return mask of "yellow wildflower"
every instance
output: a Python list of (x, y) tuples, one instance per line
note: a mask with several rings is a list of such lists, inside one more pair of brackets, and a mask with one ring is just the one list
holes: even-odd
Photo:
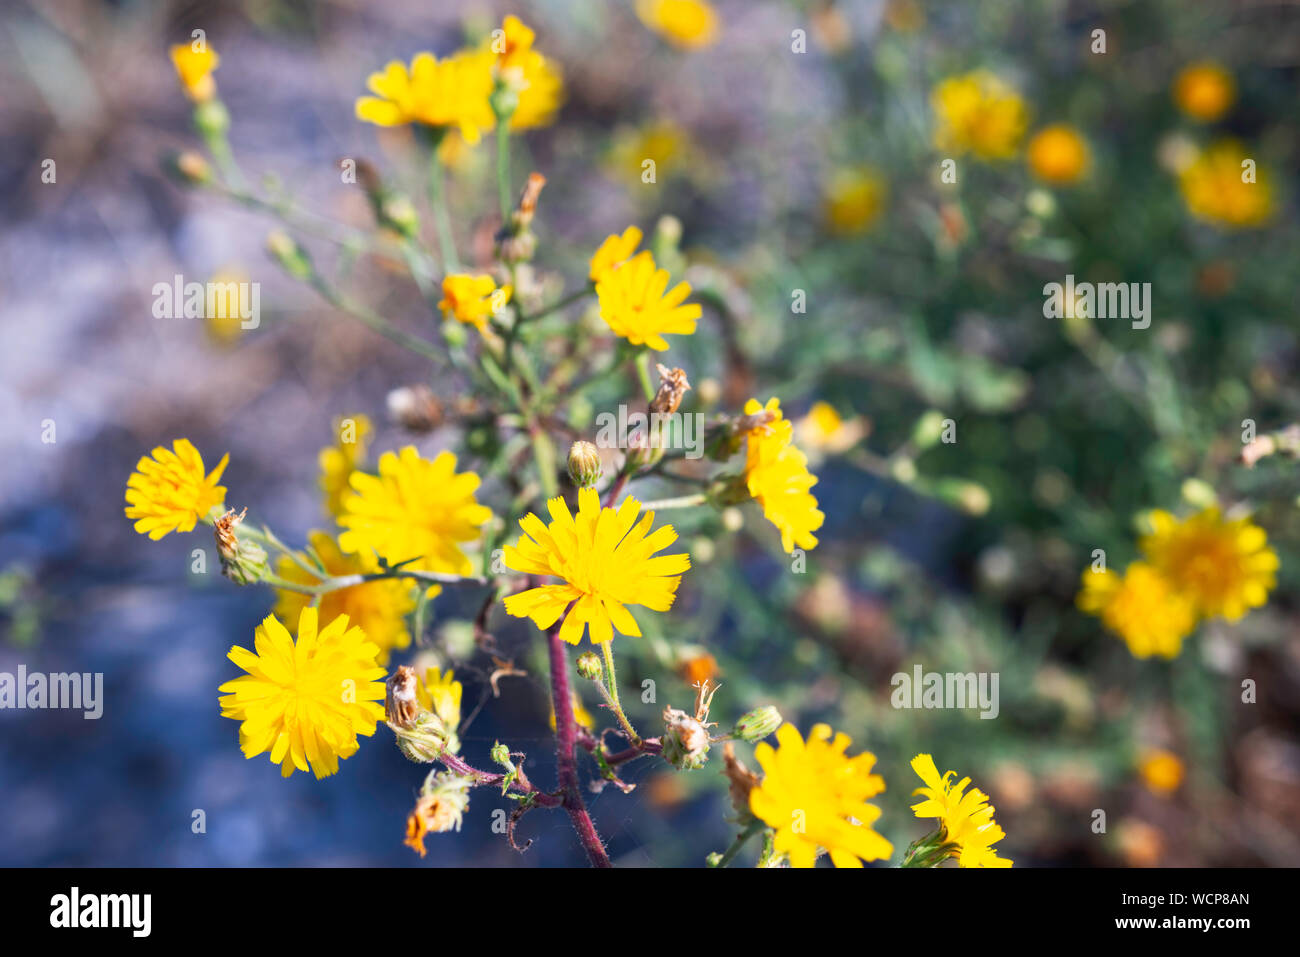
[(170, 56), (186, 95), (195, 102), (204, 102), (212, 99), (216, 94), (216, 86), (212, 73), (219, 65), (219, 55), (204, 42), (196, 42), (176, 45), (170, 48)]
[(493, 128), (496, 120), (489, 101), (494, 82), (491, 69), (492, 61), (474, 51), (465, 51), (439, 61), (432, 53), (422, 52), (415, 56), (409, 69), (400, 61), (391, 61), (383, 71), (369, 75), (366, 85), (375, 96), (362, 96), (355, 102), (356, 118), (387, 127), (418, 123), (433, 127), (456, 128), (467, 143), (475, 144), (480, 141), (482, 131)]
[(1231, 74), (1220, 65), (1212, 61), (1201, 61), (1185, 67), (1175, 79), (1172, 90), (1174, 101), (1180, 110), (1195, 120), (1202, 122), (1211, 122), (1220, 118), (1234, 102), (1236, 94), (1235, 83)]
[(428, 667), (416, 688), (417, 699), (422, 707), (434, 713), (439, 719), (447, 731), (454, 733), (458, 728), (461, 717), (461, 707), (463, 688), (461, 682), (455, 680), (454, 671), (449, 668), (445, 673), (436, 667)]
[(634, 225), (629, 227), (621, 234), (612, 234), (605, 239), (590, 260), (589, 277), (595, 283), (608, 272), (618, 267), (631, 257), (642, 240), (642, 231)]
[(443, 298), (438, 304), (446, 319), (455, 319), (462, 323), (475, 326), (481, 333), (486, 330), (489, 318), (509, 301), (513, 291), (509, 284), (498, 288), (492, 277), (486, 274), (475, 276), (455, 274), (445, 277), (442, 284)]
[(956, 784), (949, 783), (949, 778), (957, 776), (955, 771), (947, 771), (941, 778), (931, 754), (917, 754), (910, 765), (926, 785), (913, 791), (927, 799), (911, 807), (917, 818), (937, 818), (944, 833), (943, 842), (957, 845), (950, 855), (956, 858), (960, 867), (1012, 867), (1013, 861), (998, 857), (993, 845), (1006, 835), (993, 818), (995, 808), (988, 804), (988, 796), (976, 788), (966, 791), (970, 778), (964, 778)]
[(350, 476), (360, 465), (364, 459), (374, 430), (370, 420), (366, 415), (358, 414), (350, 417), (336, 419), (334, 423), (335, 434), (339, 436), (337, 444), (321, 450), (318, 457), (321, 474), (319, 482), (325, 497), (325, 508), (328, 514), (336, 516), (342, 512), (342, 497), (348, 492)]
[(1240, 144), (1230, 139), (1212, 144), (1179, 173), (1179, 186), (1189, 210), (1196, 217), (1214, 224), (1231, 228), (1248, 228), (1262, 226), (1272, 217), (1274, 209), (1272, 179), (1264, 169), (1245, 165), (1250, 158)]
[(272, 763), (280, 764), (282, 776), (310, 769), (318, 779), (337, 772), (339, 759), (345, 759), (358, 751), (358, 735), (371, 736), (384, 714), (384, 669), (374, 664), (378, 648), (343, 614), (318, 631), (318, 610), (308, 606), (301, 611), (296, 642), (275, 615), (268, 616), (255, 631), (255, 653), (234, 645), (227, 656), (247, 674), (220, 685), (222, 716), (240, 721), (240, 748), (248, 759), (269, 751)]
[[(319, 601), (320, 616), (329, 621), (344, 614), (378, 647), (377, 663), (387, 665), (392, 650), (406, 649), (412, 643), (405, 616), (414, 610), (415, 603), (410, 582), (396, 579), (379, 579), (373, 581), (328, 592)], [(332, 536), (322, 531), (312, 531), (308, 537), (311, 548), (331, 577), (378, 572), (378, 565), (373, 556), (364, 552), (353, 555), (344, 554)], [(311, 596), (290, 590), (277, 590), (277, 601), (273, 614), (284, 621), (297, 620), (303, 608), (311, 603)], [(322, 578), (313, 575), (288, 556), (280, 556), (275, 573), (283, 580), (304, 585), (317, 585)], [(299, 560), (310, 565), (312, 560), (305, 554), (299, 554)]]
[(657, 268), (651, 253), (647, 249), (617, 268), (605, 272), (596, 284), (601, 317), (615, 333), (634, 345), (646, 345), (655, 350), (664, 351), (670, 348), (663, 334), (693, 334), (702, 311), (700, 305), (693, 303), (682, 304), (691, 292), (690, 283), (683, 281), (669, 290), (670, 275), (667, 270)]
[(637, 16), (645, 26), (657, 33), (674, 46), (684, 49), (694, 49), (709, 46), (715, 41), (718, 30), (718, 18), (712, 6), (703, 0), (637, 0), (635, 8)]
[(444, 450), (432, 462), (421, 457), (414, 446), (406, 446), (397, 454), (387, 452), (379, 459), (377, 476), (354, 471), (350, 481), (352, 491), (344, 496), (339, 523), (345, 530), (338, 538), (344, 552), (374, 551), (390, 565), (415, 560), (411, 568), (457, 575), (470, 575), (474, 567), (458, 545), (479, 538), (479, 527), (491, 519), (491, 510), (476, 502), (475, 493), (481, 481), (474, 472), (456, 473), (457, 456)]
[(780, 531), (783, 549), (789, 554), (796, 547), (809, 550), (819, 543), (813, 532), (822, 526), (825, 517), (810, 489), (818, 480), (807, 468), (807, 458), (793, 443), (793, 424), (783, 418), (777, 398), (771, 398), (765, 407), (755, 399), (749, 400), (744, 409), (746, 416), (768, 411), (776, 416), (771, 421), (748, 431), (745, 481), (750, 494), (762, 507), (766, 518)]
[(1194, 605), (1196, 613), (1203, 617), (1223, 617), (1230, 621), (1240, 620), (1250, 609), (1265, 605), (1270, 590), (1275, 586), (1278, 555), (1268, 546), (1266, 532), (1247, 517), (1230, 520), (1223, 518), (1217, 507), (1211, 507), (1181, 521), (1159, 509), (1151, 514), (1152, 533), (1140, 539), (1139, 544), (1152, 566), (1178, 591)]
[(249, 276), (234, 267), (220, 270), (209, 279), (208, 286), (214, 293), (210, 301), (212, 308), (206, 308), (204, 313), (205, 329), (210, 342), (220, 346), (230, 346), (239, 339), (243, 331), (243, 311), (252, 305), (245, 300), (242, 290), (249, 288)]
[(879, 173), (870, 167), (860, 167), (853, 169), (842, 169), (835, 172), (826, 189), (823, 201), (823, 216), (831, 231), (843, 235), (859, 233), (869, 229), (879, 217), (885, 206), (887, 187)]
[(657, 121), (645, 126), (620, 128), (613, 135), (605, 163), (609, 175), (617, 181), (641, 183), (647, 159), (653, 161), (656, 183), (661, 178), (666, 179), (679, 169), (691, 162), (694, 152), (687, 133), (671, 122)]
[(216, 467), (205, 475), (202, 456), (187, 438), (174, 440), (171, 451), (161, 446), (155, 448), (149, 457), (142, 457), (127, 482), (125, 517), (135, 520), (134, 530), (157, 541), (172, 531), (188, 532), (216, 506), (224, 502), (226, 488), (217, 484), (228, 463), (229, 455), (224, 456)]
[(639, 638), (641, 631), (626, 605), (636, 604), (664, 612), (673, 604), (682, 573), (691, 566), (687, 554), (653, 556), (678, 538), (671, 524), (650, 532), (655, 512), (647, 512), (637, 521), (642, 505), (629, 495), (618, 508), (602, 508), (596, 490), (587, 487), (578, 491), (578, 516), (574, 518), (562, 496), (549, 500), (550, 525), (532, 512), (519, 522), (524, 534), (515, 545), (504, 548), (504, 565), (525, 574), (560, 577), (565, 583), (539, 586), (507, 597), (504, 604), (510, 616), (531, 618), (540, 629), (550, 629), (572, 603), (559, 634), (568, 643), (578, 644), (589, 624), (592, 643), (611, 641), (614, 631)]
[(1010, 159), (1017, 151), (1028, 122), (1027, 107), (1016, 91), (995, 75), (986, 71), (976, 71), (944, 80), (933, 90), (932, 103), (937, 119), (934, 141), (939, 150), (961, 153), (969, 151), (982, 160)]
[(886, 790), (882, 776), (871, 772), (877, 758), (868, 751), (851, 758), (844, 753), (852, 741), (843, 732), (833, 735), (827, 724), (815, 724), (806, 743), (793, 724), (786, 723), (777, 730), (778, 749), (763, 741), (755, 747), (755, 757), (765, 773), (760, 783), (749, 791), (748, 804), (754, 815), (775, 829), (774, 850), (787, 854), (792, 867), (813, 867), (819, 846), (828, 852), (835, 867), (861, 867), (863, 862), (890, 857), (893, 850), (891, 843), (871, 828), (882, 812), (866, 800)]
[(1176, 791), (1183, 781), (1185, 771), (1183, 762), (1174, 754), (1166, 750), (1154, 749), (1144, 752), (1139, 761), (1138, 770), (1145, 786), (1155, 794), (1166, 795)]
[(857, 415), (847, 420), (842, 418), (834, 407), (823, 401), (815, 402), (806, 415), (795, 424), (794, 432), (802, 446), (822, 453), (839, 454), (853, 447), (864, 438), (869, 429), (867, 422)]
[(533, 48), (535, 33), (514, 15), (505, 16), (499, 41), (494, 41), (495, 63), (498, 75), (508, 86), (517, 91), (518, 103), (509, 121), (510, 130), (519, 130), (550, 125), (564, 99), (563, 79), (558, 65)]
[(1182, 641), (1195, 627), (1196, 617), (1193, 605), (1150, 565), (1144, 562), (1135, 562), (1129, 565), (1122, 577), (1111, 569), (1083, 571), (1082, 588), (1076, 599), (1078, 608), (1100, 618), (1105, 626), (1124, 640), (1135, 657), (1147, 658), (1153, 655), (1171, 659), (1180, 653)]
[(1078, 181), (1086, 174), (1091, 162), (1088, 144), (1077, 130), (1065, 124), (1056, 124), (1044, 128), (1033, 136), (1027, 147), (1027, 158), (1031, 171), (1041, 180), (1056, 185), (1067, 185)]

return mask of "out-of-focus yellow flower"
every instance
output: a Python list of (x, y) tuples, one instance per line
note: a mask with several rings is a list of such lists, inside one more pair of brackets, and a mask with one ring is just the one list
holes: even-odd
[(1027, 153), (1028, 164), (1035, 175), (1045, 182), (1057, 185), (1071, 184), (1081, 179), (1088, 170), (1091, 160), (1088, 144), (1075, 128), (1064, 124), (1056, 124), (1044, 128), (1034, 135), (1028, 144)]
[(1155, 794), (1166, 795), (1177, 790), (1184, 778), (1184, 764), (1177, 756), (1167, 750), (1153, 749), (1145, 752), (1139, 760), (1138, 769), (1145, 786)]
[(605, 239), (590, 260), (589, 277), (595, 283), (608, 272), (623, 264), (632, 256), (642, 240), (643, 233), (637, 226), (630, 226), (621, 234), (612, 234)]
[(339, 759), (345, 759), (358, 751), (358, 735), (371, 736), (384, 714), (384, 669), (375, 664), (378, 648), (342, 614), (318, 631), (318, 610), (308, 606), (301, 611), (296, 642), (275, 615), (268, 616), (256, 630), (255, 653), (234, 645), (227, 656), (247, 674), (220, 685), (222, 716), (240, 721), (240, 746), (247, 759), (269, 751), (272, 763), (280, 764), (282, 776), (310, 769), (318, 779), (337, 772)]
[(715, 41), (718, 31), (718, 18), (712, 6), (704, 0), (637, 0), (635, 10), (641, 22), (673, 45), (683, 49), (696, 49), (709, 46)]
[(135, 520), (134, 530), (157, 540), (174, 531), (188, 532), (216, 506), (224, 503), (226, 488), (217, 484), (228, 463), (229, 455), (225, 455), (213, 470), (206, 475), (201, 455), (188, 439), (182, 438), (174, 441), (170, 450), (162, 446), (156, 447), (149, 457), (141, 457), (127, 483), (125, 517)]
[[(571, 702), (575, 723), (579, 726), (589, 731), (594, 729), (595, 723), (593, 716), (586, 708), (576, 691), (571, 691)], [(557, 720), (553, 706), (550, 711), (549, 724), (552, 731), (556, 730)]]
[(208, 280), (208, 287), (213, 293), (210, 302), (210, 308), (205, 309), (205, 330), (210, 341), (220, 346), (229, 346), (239, 339), (243, 331), (243, 308), (250, 304), (244, 302), (243, 290), (248, 288), (249, 277), (241, 271), (233, 268), (227, 268), (219, 271)]
[(813, 532), (822, 526), (825, 517), (810, 489), (818, 480), (807, 468), (807, 458), (793, 443), (793, 424), (782, 416), (778, 399), (772, 397), (765, 406), (751, 398), (743, 410), (747, 416), (766, 411), (775, 415), (771, 421), (748, 431), (745, 481), (750, 494), (762, 506), (765, 517), (780, 531), (783, 549), (789, 554), (796, 547), (809, 550), (819, 543)]
[(702, 311), (700, 304), (683, 302), (691, 293), (690, 283), (681, 281), (669, 291), (670, 275), (667, 270), (658, 268), (650, 251), (645, 250), (616, 268), (604, 272), (595, 285), (601, 317), (615, 333), (634, 345), (646, 345), (658, 351), (666, 351), (669, 347), (664, 334), (693, 334)]
[(793, 724), (784, 724), (777, 731), (778, 749), (762, 741), (755, 747), (755, 757), (765, 773), (760, 783), (749, 791), (750, 812), (775, 829), (774, 850), (788, 854), (791, 867), (813, 867), (819, 847), (828, 852), (835, 867), (861, 868), (864, 862), (888, 858), (893, 850), (891, 843), (871, 828), (880, 815), (880, 809), (866, 800), (885, 791), (884, 778), (871, 772), (877, 759), (868, 751), (851, 758), (845, 753), (852, 740), (843, 733), (834, 734), (827, 724), (814, 725), (806, 743)]
[(1279, 558), (1268, 545), (1266, 532), (1247, 518), (1225, 519), (1217, 507), (1211, 507), (1180, 521), (1166, 511), (1158, 510), (1151, 514), (1152, 533), (1140, 539), (1139, 544), (1151, 564), (1172, 586), (1192, 603), (1197, 614), (1203, 617), (1222, 617), (1230, 621), (1240, 620), (1249, 610), (1266, 604), (1269, 591), (1275, 587)]
[(335, 445), (322, 449), (318, 456), (320, 471), (320, 486), (324, 494), (325, 509), (328, 514), (336, 516), (342, 512), (342, 496), (348, 492), (351, 474), (364, 461), (374, 430), (370, 419), (366, 415), (359, 414), (348, 417), (341, 417), (335, 420), (333, 426), (338, 439)]
[(823, 203), (823, 214), (828, 226), (833, 232), (843, 235), (859, 233), (869, 229), (876, 221), (885, 207), (887, 196), (887, 184), (875, 169), (864, 167), (836, 170), (826, 188)]
[(1028, 123), (1028, 111), (1025, 103), (1015, 90), (991, 72), (980, 70), (942, 80), (932, 93), (932, 105), (936, 115), (934, 143), (939, 150), (960, 153), (969, 151), (982, 160), (1008, 160), (1016, 154)]
[(374, 96), (362, 96), (356, 101), (355, 110), (358, 119), (387, 127), (418, 123), (428, 126), (457, 129), (468, 144), (478, 144), (482, 132), (495, 126), (495, 116), (489, 103), (493, 88), (492, 59), (476, 51), (464, 51), (440, 60), (427, 51), (414, 56), (409, 70), (401, 61), (391, 61), (384, 70), (368, 76), (367, 85)]
[(438, 304), (446, 319), (454, 319), (465, 324), (472, 325), (481, 332), (486, 330), (489, 318), (508, 303), (514, 289), (509, 285), (498, 287), (490, 275), (471, 276), (464, 274), (456, 274), (445, 277), (442, 284), (443, 298)]
[[(404, 618), (416, 607), (411, 584), (400, 579), (378, 579), (373, 581), (328, 592), (322, 596), (318, 605), (321, 617), (328, 621), (345, 614), (378, 649), (377, 664), (388, 664), (391, 651), (408, 648), (412, 640)], [(372, 555), (363, 552), (356, 555), (344, 555), (332, 536), (322, 531), (312, 531), (308, 537), (311, 548), (331, 577), (376, 572), (379, 568)], [(302, 610), (311, 603), (311, 595), (282, 589), (277, 591), (277, 602), (272, 614), (284, 621), (298, 621)], [(275, 573), (283, 580), (304, 585), (317, 585), (321, 579), (311, 574), (288, 556), (280, 556)], [(300, 553), (299, 560), (311, 566), (311, 557)]]
[(914, 795), (922, 795), (927, 799), (911, 807), (918, 819), (937, 818), (944, 832), (944, 842), (958, 845), (951, 855), (956, 858), (960, 867), (1004, 868), (1013, 866), (1011, 860), (999, 857), (992, 845), (1003, 839), (1005, 833), (994, 820), (995, 808), (988, 803), (988, 795), (976, 788), (965, 791), (971, 780), (968, 776), (953, 784), (949, 781), (957, 772), (949, 770), (941, 778), (931, 754), (917, 754), (910, 764), (925, 785), (915, 790)]
[(461, 706), (463, 691), (463, 685), (455, 679), (454, 672), (449, 668), (445, 673), (436, 667), (429, 667), (421, 680), (417, 685), (417, 698), (421, 706), (434, 713), (439, 719), (447, 731), (454, 733), (458, 728), (461, 717)]
[(170, 50), (170, 56), (186, 95), (195, 102), (205, 102), (212, 99), (216, 94), (216, 84), (211, 74), (219, 65), (219, 56), (212, 48), (203, 43), (197, 43), (202, 48), (196, 51), (194, 42), (172, 46)]
[(606, 161), (608, 175), (620, 182), (641, 182), (647, 159), (654, 162), (655, 182), (669, 177), (677, 170), (689, 164), (693, 154), (689, 136), (681, 127), (666, 121), (657, 121), (641, 127), (622, 127), (614, 133)]
[(346, 530), (338, 537), (342, 550), (351, 553), (372, 549), (390, 564), (413, 561), (411, 568), (456, 575), (470, 575), (474, 566), (459, 545), (480, 538), (480, 527), (492, 518), (490, 509), (476, 502), (475, 494), (481, 479), (474, 472), (456, 473), (457, 456), (445, 450), (432, 461), (422, 458), (414, 446), (406, 446), (397, 454), (387, 452), (379, 459), (377, 476), (354, 471), (350, 481), (352, 491), (343, 497), (339, 524)]
[(794, 427), (794, 434), (802, 447), (822, 453), (839, 454), (853, 447), (865, 437), (869, 430), (867, 422), (858, 415), (846, 420), (841, 417), (834, 407), (821, 400), (812, 406), (809, 411)]
[(1232, 228), (1248, 228), (1262, 226), (1272, 217), (1274, 210), (1272, 178), (1261, 166), (1254, 169), (1254, 182), (1246, 181), (1247, 172), (1243, 165), (1250, 158), (1239, 142), (1228, 140), (1213, 143), (1179, 173), (1179, 185), (1185, 201), (1191, 213), (1198, 218), (1220, 226)]
[(655, 514), (651, 510), (640, 517), (641, 505), (634, 497), (625, 498), (618, 508), (602, 508), (596, 490), (586, 487), (578, 492), (578, 516), (573, 516), (562, 496), (548, 500), (549, 525), (532, 512), (519, 522), (524, 534), (515, 546), (505, 547), (504, 564), (515, 572), (560, 578), (565, 583), (545, 585), (505, 597), (505, 609), (511, 616), (531, 618), (540, 629), (549, 629), (572, 603), (559, 634), (569, 644), (579, 644), (588, 625), (593, 644), (611, 640), (615, 630), (624, 635), (642, 636), (638, 624), (625, 606), (631, 603), (666, 612), (673, 604), (682, 573), (691, 567), (687, 554), (654, 555), (678, 539), (671, 524), (650, 531)]
[(1196, 615), (1192, 603), (1175, 589), (1170, 582), (1145, 562), (1133, 562), (1122, 576), (1109, 569), (1083, 572), (1081, 589), (1075, 602), (1082, 611), (1098, 616), (1106, 627), (1124, 640), (1135, 657), (1144, 658), (1155, 656), (1171, 659), (1179, 654), (1183, 640), (1196, 626)]
[(518, 130), (550, 125), (564, 100), (564, 85), (558, 65), (533, 48), (535, 32), (516, 17), (510, 14), (504, 18), (500, 39), (492, 43), (489, 48), (495, 58), (497, 74), (504, 83), (517, 92), (518, 104), (509, 121), (509, 129)]
[(1175, 79), (1172, 90), (1174, 100), (1179, 109), (1192, 118), (1201, 122), (1211, 122), (1220, 118), (1234, 102), (1236, 95), (1236, 87), (1232, 75), (1219, 64), (1212, 61), (1201, 61), (1185, 67)]

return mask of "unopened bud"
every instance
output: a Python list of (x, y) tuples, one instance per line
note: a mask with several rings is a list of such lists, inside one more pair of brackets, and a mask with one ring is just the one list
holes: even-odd
[(223, 575), (238, 584), (243, 585), (261, 582), (269, 571), (266, 551), (255, 542), (239, 540), (235, 530), (246, 514), (246, 508), (237, 515), (231, 508), (214, 522), (214, 533)]
[(574, 484), (580, 488), (591, 488), (598, 482), (602, 474), (602, 466), (599, 451), (595, 445), (586, 441), (578, 441), (571, 446), (567, 461), (568, 472)]
[(911, 440), (913, 445), (919, 450), (930, 448), (942, 438), (946, 419), (942, 412), (935, 410), (929, 410), (918, 419), (913, 429)]
[(193, 116), (196, 129), (205, 137), (214, 136), (222, 136), (229, 129), (230, 121), (229, 113), (225, 106), (220, 100), (213, 98), (196, 105)]
[(751, 743), (760, 741), (776, 731), (781, 725), (783, 720), (778, 710), (774, 706), (768, 705), (750, 711), (742, 716), (736, 723), (733, 734), (740, 739)]
[(271, 256), (293, 277), (300, 280), (307, 280), (312, 275), (312, 267), (306, 254), (291, 236), (281, 230), (274, 230), (267, 236), (266, 247)]
[(497, 764), (509, 768), (513, 768), (513, 763), (511, 760), (508, 746), (496, 741), (490, 751), (490, 756), (492, 761)]
[(577, 673), (585, 679), (596, 681), (601, 680), (603, 673), (603, 667), (600, 659), (595, 653), (587, 652), (578, 657), (576, 663)]
[(201, 186), (211, 183), (213, 179), (213, 171), (207, 160), (196, 151), (187, 150), (170, 155), (164, 164), (167, 171), (173, 178), (186, 185)]

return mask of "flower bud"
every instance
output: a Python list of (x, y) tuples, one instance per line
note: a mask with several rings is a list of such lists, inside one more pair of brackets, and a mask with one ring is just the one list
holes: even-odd
[(601, 680), (603, 673), (603, 667), (600, 659), (595, 653), (585, 652), (577, 658), (576, 664), (578, 675), (586, 679), (596, 681)]
[(662, 740), (662, 756), (677, 769), (698, 769), (707, 762), (710, 744), (708, 732), (702, 721), (678, 709), (667, 707), (664, 712), (665, 730)]
[(385, 712), (386, 722), (395, 734), (399, 750), (410, 760), (417, 763), (430, 763), (438, 759), (449, 746), (451, 736), (437, 715), (421, 706), (418, 695), (418, 677), (414, 669), (408, 666), (401, 666), (389, 678), (386, 685)]
[(913, 429), (911, 440), (918, 450), (922, 450), (932, 447), (942, 438), (946, 419), (942, 412), (932, 409), (923, 414), (917, 421)]
[(776, 731), (782, 723), (783, 718), (774, 706), (768, 705), (753, 710), (745, 714), (737, 721), (733, 731), (734, 735), (742, 740), (752, 743), (760, 741)]
[(165, 171), (180, 183), (191, 186), (205, 186), (213, 181), (213, 172), (209, 162), (200, 154), (190, 149), (169, 155), (164, 163)]
[(602, 466), (599, 451), (594, 444), (584, 441), (578, 441), (571, 446), (567, 461), (568, 472), (574, 484), (580, 488), (591, 488), (598, 482), (602, 474)]
[(229, 112), (223, 103), (217, 99), (210, 99), (196, 105), (193, 117), (196, 129), (205, 137), (216, 136), (223, 136), (229, 128), (230, 122)]
[(497, 764), (509, 768), (513, 768), (513, 762), (511, 761), (509, 747), (499, 742), (494, 743), (490, 753), (491, 760)]
[(305, 281), (311, 276), (313, 269), (306, 254), (293, 238), (283, 231), (274, 229), (267, 237), (266, 248), (269, 253), (287, 273), (296, 279)]
[(237, 515), (231, 508), (214, 522), (214, 532), (223, 575), (238, 584), (243, 585), (261, 582), (269, 571), (266, 551), (255, 542), (238, 540), (235, 530), (246, 514), (246, 508)]

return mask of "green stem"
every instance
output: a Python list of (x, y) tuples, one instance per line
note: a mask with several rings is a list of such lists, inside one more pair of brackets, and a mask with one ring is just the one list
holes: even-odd
[(692, 507), (707, 503), (708, 499), (707, 495), (703, 493), (696, 493), (691, 495), (655, 500), (642, 503), (642, 511), (672, 509)]
[(598, 682), (598, 686), (634, 747), (640, 747), (642, 739), (632, 726), (621, 705), (618, 693), (616, 672), (612, 648), (612, 640), (601, 643), (605, 661), (608, 688), (604, 683)]
[(643, 349), (637, 356), (635, 362), (638, 374), (647, 403), (655, 398), (656, 391), (650, 373), (649, 367), (651, 355), (649, 349)]
[(593, 293), (594, 286), (589, 283), (578, 290), (546, 306), (540, 308), (537, 312), (525, 315), (520, 313), (518, 320), (520, 324), (534, 321), (561, 310)]
[(711, 866), (718, 868), (722, 868), (730, 865), (747, 842), (754, 836), (762, 831), (766, 826), (761, 820), (755, 820), (748, 825), (733, 841), (723, 854)]
[(457, 255), (451, 221), (446, 201), (444, 168), (438, 153), (438, 144), (434, 143), (431, 147), (429, 177), (429, 198), (434, 217), (436, 230), (445, 273), (459, 272), (460, 266)]
[(501, 215), (503, 224), (508, 220), (511, 210), (510, 157), (508, 128), (506, 119), (498, 119), (496, 136), (497, 146), (497, 182)]

